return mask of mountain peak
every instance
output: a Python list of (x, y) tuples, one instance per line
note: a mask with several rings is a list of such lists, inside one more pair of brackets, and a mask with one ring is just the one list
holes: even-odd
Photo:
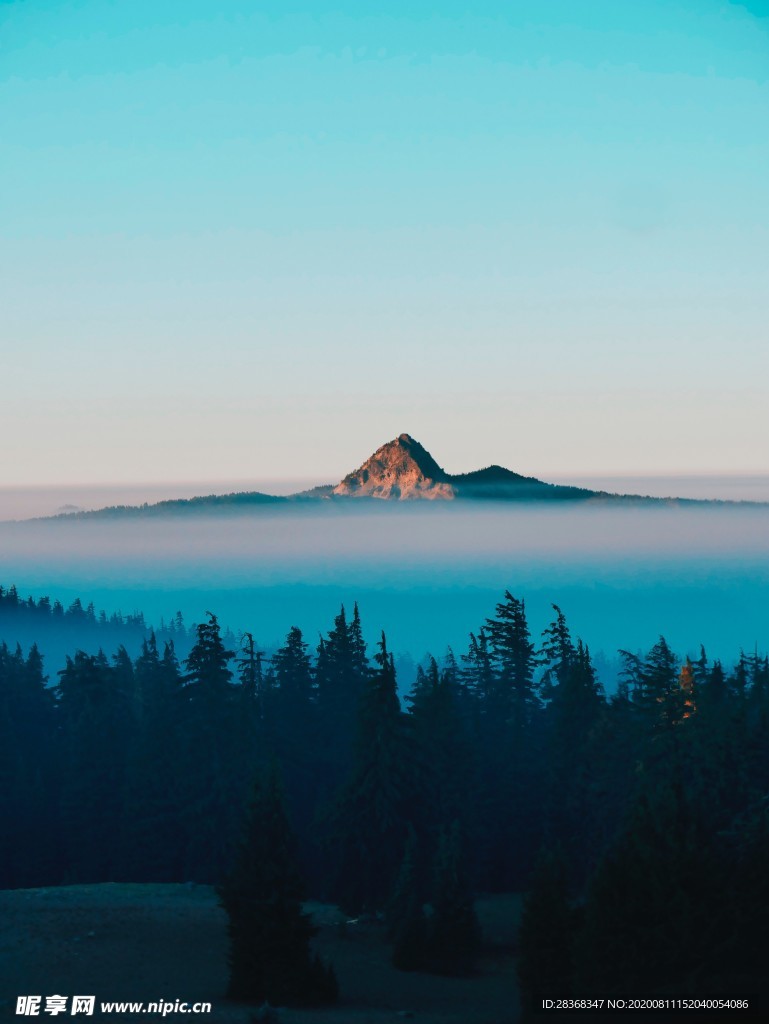
[(587, 500), (600, 494), (583, 488), (548, 484), (536, 478), (521, 475), (496, 464), (475, 471), (459, 474), (448, 474), (424, 447), (408, 433), (401, 433), (398, 437), (384, 444), (357, 469), (335, 486), (316, 490), (317, 496), (364, 497), (397, 500), (428, 499), (433, 500), (474, 499), (497, 500)]
[(404, 499), (421, 498), (449, 500), (455, 497), (454, 489), (449, 482), (449, 477), (425, 448), (407, 433), (402, 433), (398, 437), (382, 446), (356, 470), (345, 477), (333, 490), (332, 494), (346, 496), (364, 496), (388, 499)]

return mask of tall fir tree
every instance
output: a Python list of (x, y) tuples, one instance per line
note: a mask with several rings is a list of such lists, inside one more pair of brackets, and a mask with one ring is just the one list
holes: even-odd
[(295, 1005), (314, 1005), (336, 1001), (338, 993), (334, 972), (311, 953), (310, 942), (315, 932), (309, 916), (302, 908), (303, 889), (296, 862), (295, 842), (285, 812), (275, 770), (257, 780), (252, 795), (243, 836), (233, 868), (218, 889), (220, 901), (228, 916), (229, 954), (230, 972), (228, 994), (234, 1000), (250, 1003), (268, 1003), (274, 1006)]
[(588, 648), (579, 640), (573, 642), (564, 614), (558, 606), (554, 606), (556, 618), (544, 633), (542, 659), (546, 666), (541, 685), (545, 706), (542, 719), (545, 746), (549, 753), (543, 764), (543, 780), (546, 790), (544, 802), (546, 813), (544, 831), (551, 843), (559, 844), (570, 850), (568, 874), (574, 884), (583, 881), (591, 860), (591, 798), (596, 782), (598, 760), (594, 733), (605, 710), (603, 690), (597, 679)]
[(122, 863), (121, 844), (129, 752), (135, 740), (136, 728), (132, 687), (127, 685), (125, 664), (112, 668), (102, 651), (95, 657), (78, 651), (59, 674), (57, 713), (62, 733), (63, 766), (61, 784), (61, 814), (65, 823), (65, 849), (68, 862), (67, 875), (70, 881), (92, 882), (110, 880), (116, 876)]
[(508, 723), (516, 732), (526, 728), (539, 704), (534, 687), (534, 673), (537, 662), (535, 647), (530, 635), (524, 603), (506, 590), (503, 601), (496, 605), (496, 617), (487, 619), (486, 624), (494, 670), (491, 684), (483, 695), (484, 711), (492, 723)]
[(416, 799), (404, 718), (397, 694), (394, 664), (383, 633), (375, 658), (378, 668), (368, 681), (360, 706), (357, 727), (356, 755), (350, 779), (342, 789), (330, 818), (330, 835), (336, 858), (336, 895), (341, 905), (352, 912), (363, 910), (380, 911), (385, 908), (397, 873)]
[(523, 904), (518, 940), (519, 954), (517, 969), (523, 998), (524, 1016), (528, 1018), (534, 1009), (533, 998), (544, 995), (570, 996), (574, 990), (574, 952), (576, 915), (570, 901), (567, 879), (569, 868), (559, 849), (544, 849), (532, 874), (530, 885)]
[(186, 671), (180, 679), (178, 727), (181, 731), (179, 774), (180, 822), (184, 847), (184, 874), (187, 879), (209, 883), (218, 881), (229, 864), (232, 848), (246, 798), (248, 784), (238, 758), (239, 746), (233, 739), (239, 735), (240, 710), (229, 664), (235, 653), (225, 647), (216, 616), (208, 612), (208, 620), (196, 627), (196, 640), (185, 663)]
[[(281, 766), (289, 818), (292, 823), (309, 822), (313, 820), (321, 786), (319, 772), (324, 760), (317, 755), (319, 746), (316, 695), (311, 662), (301, 630), (292, 626), (282, 647), (272, 656), (273, 683), (271, 691), (271, 745)], [(309, 873), (314, 853), (307, 835), (303, 833), (300, 848), (305, 873)]]
[(184, 875), (184, 855), (181, 805), (183, 754), (182, 735), (177, 727), (177, 696), (180, 683), (180, 672), (172, 642), (166, 642), (162, 657), (159, 652), (156, 637), (153, 631), (143, 643), (141, 653), (135, 664), (135, 677), (140, 709), (137, 740), (129, 755), (124, 851), (121, 860), (121, 876), (131, 881), (180, 881)]
[(422, 887), (420, 883), (418, 841), (416, 831), (410, 825), (401, 864), (387, 909), (387, 923), (388, 937), (392, 944), (392, 961), (394, 966), (403, 971), (419, 970), (426, 966), (428, 951), (428, 932), (422, 897)]
[(423, 880), (437, 848), (440, 833), (446, 821), (458, 820), (465, 828), (474, 817), (473, 803), (477, 792), (475, 759), (467, 726), (460, 714), (455, 662), (441, 672), (435, 659), (430, 656), (426, 671), (418, 665), (414, 686), (406, 699), (409, 706), (407, 721), (411, 742), (414, 786), (419, 795), (417, 827), (422, 855), (417, 866), (419, 877)]
[(61, 835), (59, 815), (59, 784), (61, 749), (55, 726), (56, 716), (53, 692), (46, 686), (42, 656), (34, 644), (25, 660), (20, 646), (12, 653), (4, 641), (0, 646), (0, 886), (4, 888), (48, 884), (61, 878), (61, 852), (57, 837)]
[(435, 859), (432, 911), (429, 927), (429, 965), (434, 972), (450, 975), (460, 975), (473, 973), (480, 941), (480, 930), (467, 870), (460, 825), (456, 820), (441, 836)]
[(371, 671), (362, 634), (360, 616), (356, 604), (352, 622), (349, 622), (343, 605), (334, 621), (334, 627), (319, 643), (315, 673), (318, 717), (319, 745), (324, 754), (324, 762), (320, 770), (324, 799), (329, 800), (349, 775), (355, 755), (355, 740), (359, 708)]

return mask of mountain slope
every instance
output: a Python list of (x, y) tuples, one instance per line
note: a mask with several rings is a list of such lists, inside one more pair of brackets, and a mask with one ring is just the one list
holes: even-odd
[(449, 475), (422, 445), (405, 433), (381, 447), (356, 470), (350, 473), (333, 488), (316, 489), (315, 496), (364, 497), (391, 500), (453, 500), (461, 498), (503, 500), (584, 499), (609, 495), (581, 488), (550, 485), (532, 477), (526, 477), (497, 465), (463, 474)]
[(404, 500), (417, 498), (447, 500), (453, 499), (456, 494), (449, 477), (420, 443), (404, 433), (394, 440), (382, 446), (356, 470), (345, 477), (332, 491), (333, 495), (348, 497), (369, 497)]

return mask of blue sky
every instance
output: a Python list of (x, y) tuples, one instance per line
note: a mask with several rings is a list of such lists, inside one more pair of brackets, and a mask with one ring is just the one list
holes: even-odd
[(769, 312), (769, 2), (542, 0), (535, 2), (318, 2), (27, 0), (0, 4), (0, 332), (3, 378), (1, 478), (7, 485), (340, 476), (384, 441), (407, 429), (454, 472), (493, 461), (532, 473), (768, 471), (766, 330)]

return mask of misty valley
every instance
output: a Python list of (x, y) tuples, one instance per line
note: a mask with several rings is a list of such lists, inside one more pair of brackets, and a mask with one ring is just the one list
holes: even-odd
[[(447, 645), (462, 650), (470, 630), (489, 613), (505, 588), (524, 598), (536, 631), (545, 627), (553, 601), (565, 609), (576, 631), (590, 641), (605, 686), (616, 688), (617, 648), (648, 649), (663, 631), (678, 650), (695, 655), (703, 642), (711, 654), (729, 662), (739, 650), (763, 645), (769, 562), (768, 507), (746, 505), (656, 506), (646, 507), (484, 503), (474, 505), (351, 501), (342, 505), (323, 503), (233, 512), (109, 518), (66, 517), (0, 524), (0, 559), (5, 587), (15, 582), (25, 596), (58, 598), (66, 607), (78, 598), (108, 613), (142, 614), (156, 629), (180, 612), (188, 625), (200, 621), (212, 607), (235, 635), (250, 630), (265, 649), (279, 645), (289, 625), (298, 625), (313, 642), (328, 625), (332, 608), (357, 601), (364, 612), (369, 643), (384, 628), (397, 658), (419, 661), (427, 652), (442, 656)], [(46, 645), (47, 639), (23, 632), (14, 639)], [(50, 647), (58, 671), (67, 646)], [(91, 641), (82, 640), (88, 653), (97, 653)], [(127, 649), (137, 655), (136, 640)]]
[[(0, 589), (1, 888), (7, 942), (17, 943), (30, 898), (43, 906), (44, 927), (18, 960), (33, 990), (42, 967), (62, 985), (91, 985), (106, 1019), (115, 998), (137, 1019), (170, 975), (189, 1000), (235, 1020), (256, 1007), (258, 1021), (358, 1021), (417, 1015), (426, 1021), (489, 1024), (529, 1017), (545, 999), (632, 995), (674, 1000), (705, 992), (724, 1005), (748, 992), (755, 1012), (764, 996), (767, 918), (769, 662), (765, 646), (769, 504), (650, 498), (546, 483), (497, 467), (448, 475), (418, 442), (402, 433), (338, 483), (284, 496), (252, 491), (168, 500), (0, 523), (0, 555), (8, 581)], [(67, 938), (75, 930), (101, 939), (84, 961)], [(181, 944), (198, 967), (192, 972), (173, 951)]]
[[(763, 868), (769, 849), (767, 726), (769, 719), (769, 666), (763, 645), (769, 553), (764, 506), (713, 505), (633, 507), (355, 502), (194, 515), (65, 517), (0, 525), (4, 569), (29, 589), (5, 586), (0, 595), (0, 749), (3, 753), (1, 884), (8, 923), (19, 916), (11, 890), (64, 893), (47, 911), (52, 935), (80, 913), (108, 932), (113, 918), (132, 922), (132, 947), (142, 944), (140, 919), (152, 936), (170, 917), (192, 918), (219, 954), (215, 964), (201, 968), (192, 991), (220, 1006), (295, 1006), (278, 1020), (357, 1020), (363, 1004), (376, 1013), (417, 1012), (424, 1020), (512, 1021), (546, 993), (764, 994), (768, 896)], [(431, 1017), (450, 983), (459, 984), (454, 1016)], [(105, 998), (115, 997), (115, 972), (104, 966), (91, 986)]]

